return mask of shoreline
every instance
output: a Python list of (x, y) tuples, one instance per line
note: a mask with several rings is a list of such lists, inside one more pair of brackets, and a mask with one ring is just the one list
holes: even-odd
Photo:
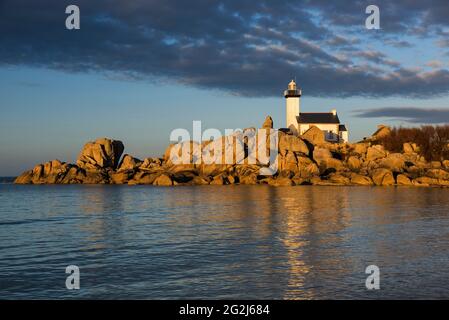
[(408, 188), (412, 189), (417, 188), (426, 188), (447, 189), (449, 186), (443, 185), (381, 185), (377, 185), (337, 184), (319, 184), (283, 185), (278, 186), (266, 184), (257, 184), (251, 185), (247, 184), (217, 185), (192, 185), (182, 184), (166, 186), (158, 186), (150, 184), (113, 184), (109, 183), (87, 184), (86, 183), (80, 184), (40, 183), (42, 184), (22, 184), (11, 182), (0, 183), (0, 185), (29, 186), (41, 187), (44, 186), (55, 186), (68, 187), (72, 186), (89, 187), (95, 187), (99, 186), (110, 187), (127, 187), (131, 188), (135, 187), (162, 188), (170, 189), (175, 188), (181, 188), (194, 187), (196, 188), (209, 187), (213, 188), (218, 187), (230, 188), (235, 187), (258, 187), (281, 188), (294, 188), (301, 187), (305, 188), (314, 187), (327, 187), (334, 188), (338, 187), (373, 188), (377, 188), (381, 189), (386, 188), (395, 188), (404, 189)]
[[(313, 136), (298, 136), (286, 130), (273, 130), (272, 117), (267, 117), (262, 129), (248, 128), (228, 136), (202, 142), (186, 141), (169, 145), (162, 157), (152, 157), (141, 160), (127, 154), (122, 155), (125, 148), (121, 141), (105, 138), (101, 138), (85, 144), (75, 164), (53, 160), (43, 164), (36, 165), (33, 169), (26, 171), (14, 180), (14, 184), (114, 184), (168, 186), (199, 185), (251, 185), (290, 186), (310, 185), (327, 186), (386, 186), (449, 187), (449, 160), (435, 161), (427, 161), (420, 153), (420, 147), (414, 142), (403, 143), (402, 152), (389, 152), (381, 143), (381, 139), (391, 134), (391, 129), (382, 125), (371, 137), (356, 143), (333, 143), (327, 142), (321, 130), (315, 130)], [(213, 162), (207, 162), (208, 157), (212, 157)], [(277, 141), (273, 147), (272, 140)]]

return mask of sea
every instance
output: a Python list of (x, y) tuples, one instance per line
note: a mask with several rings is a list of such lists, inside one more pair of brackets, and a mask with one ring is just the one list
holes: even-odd
[[(17, 185), (3, 182), (0, 186), (0, 299), (436, 299), (449, 298), (449, 189), (406, 187), (307, 186), (288, 187), (252, 186), (189, 186), (169, 187), (101, 185)], [(79, 289), (71, 287), (74, 275), (79, 279)]]

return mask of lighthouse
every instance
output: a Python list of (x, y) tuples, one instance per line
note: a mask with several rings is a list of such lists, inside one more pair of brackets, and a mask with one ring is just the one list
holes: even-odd
[(298, 125), (297, 118), (300, 113), (300, 105), (301, 89), (297, 88), (296, 81), (292, 80), (288, 85), (288, 89), (284, 91), (284, 96), (286, 99), (286, 127), (290, 129), (294, 134), (298, 135)]
[(322, 140), (333, 143), (344, 143), (348, 142), (348, 136), (349, 132), (344, 124), (341, 124), (336, 109), (333, 109), (329, 112), (300, 112), (300, 99), (302, 95), (301, 89), (297, 86), (295, 81), (293, 79), (288, 85), (288, 89), (284, 91), (284, 96), (286, 100), (286, 128), (286, 132), (298, 136), (302, 136), (307, 135), (315, 137), (317, 130), (321, 130), (323, 132), (323, 136)]

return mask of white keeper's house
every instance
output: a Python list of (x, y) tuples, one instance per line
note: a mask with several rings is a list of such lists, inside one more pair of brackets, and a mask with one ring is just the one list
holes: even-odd
[(284, 91), (284, 96), (286, 100), (286, 127), (295, 135), (302, 135), (314, 125), (324, 132), (325, 140), (329, 142), (348, 142), (348, 131), (345, 125), (340, 123), (340, 121), (336, 109), (333, 109), (329, 112), (315, 113), (305, 113), (300, 111), (300, 100), (302, 93), (300, 88), (296, 84), (293, 79), (288, 85), (288, 89)]

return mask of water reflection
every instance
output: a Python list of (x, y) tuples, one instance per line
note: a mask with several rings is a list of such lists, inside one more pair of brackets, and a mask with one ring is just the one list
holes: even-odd
[[(446, 270), (449, 259), (449, 189), (349, 187), (293, 187), (245, 186), (157, 188), (149, 186), (74, 186), (33, 188), (29, 186), (2, 187), (3, 206), (0, 217), (0, 243), (9, 244), (0, 247), (0, 279), (6, 271), (12, 287), (5, 286), (0, 296), (29, 293), (28, 297), (56, 297), (71, 295), (61, 289), (55, 279), (62, 278), (58, 271), (71, 262), (83, 266), (85, 272), (83, 297), (170, 298), (275, 298), (279, 299), (370, 298), (364, 287), (365, 269), (368, 264), (378, 264), (384, 275), (381, 292), (375, 297), (422, 297), (449, 296), (449, 291), (441, 285), (449, 282)], [(21, 288), (21, 275), (44, 268), (49, 277)]]
[(88, 186), (79, 190), (79, 203), (80, 213), (88, 218), (78, 225), (81, 233), (87, 235), (83, 242), (86, 243), (85, 250), (89, 252), (107, 248), (117, 249), (121, 246), (123, 238), (123, 221), (125, 218), (126, 212), (124, 208), (126, 202), (123, 195), (126, 190), (122, 188), (116, 188), (113, 186)]

